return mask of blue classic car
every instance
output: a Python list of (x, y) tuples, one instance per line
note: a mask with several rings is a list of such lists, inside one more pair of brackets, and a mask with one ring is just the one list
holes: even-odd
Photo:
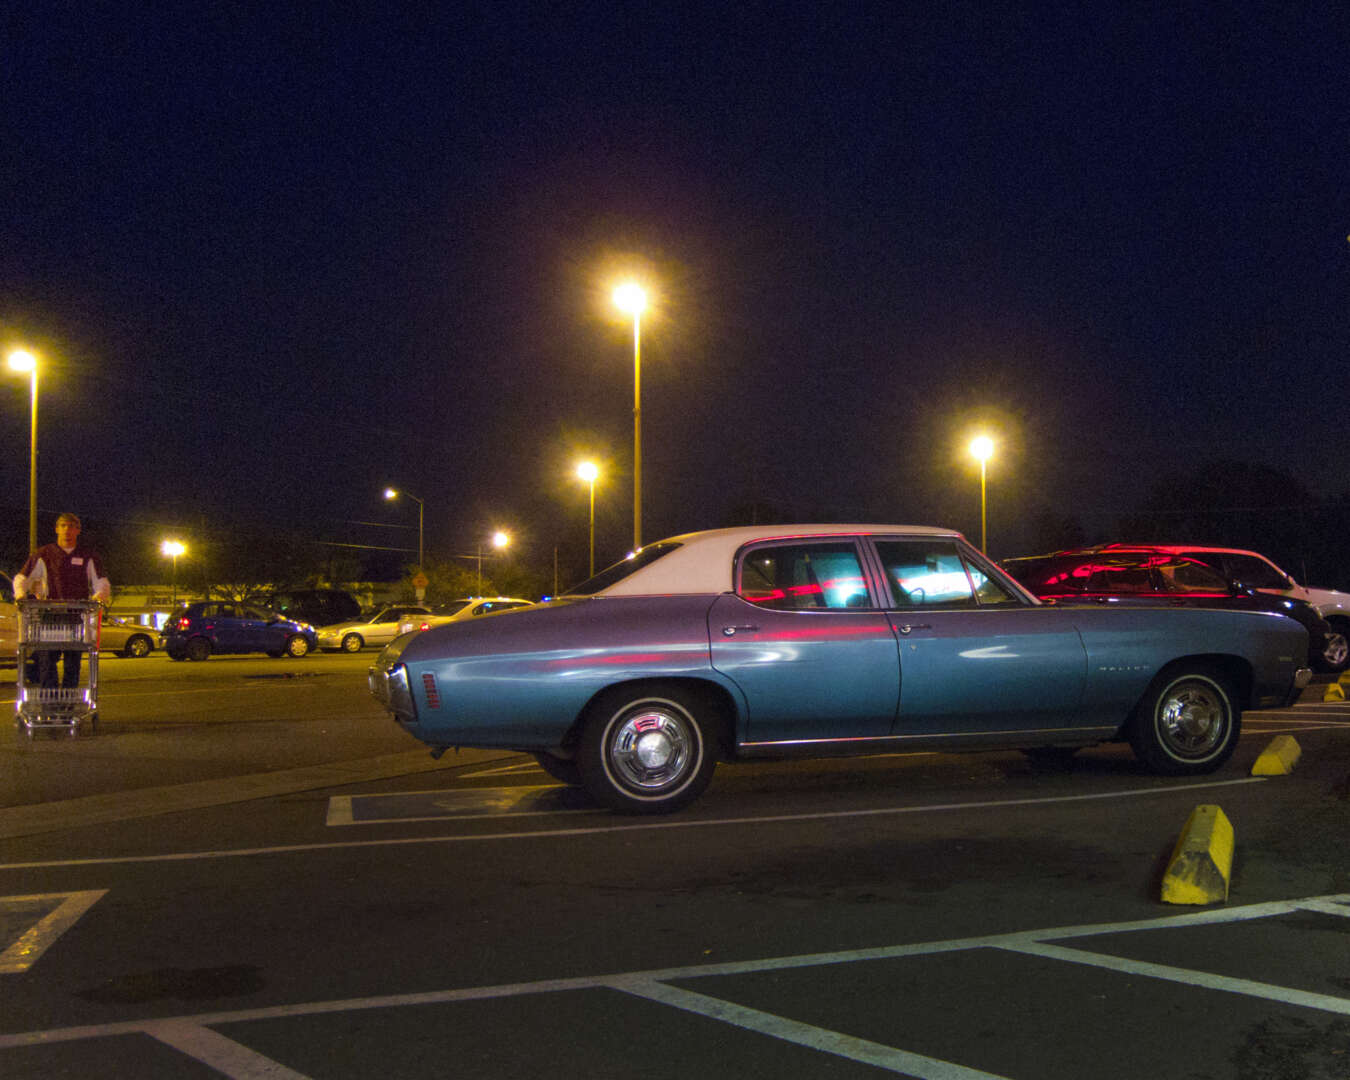
[(689, 803), (707, 786), (717, 760), (911, 749), (1016, 748), (1058, 756), (1103, 741), (1127, 740), (1145, 767), (1162, 774), (1208, 773), (1228, 759), (1238, 739), (1242, 709), (1288, 704), (1309, 681), (1307, 631), (1282, 614), (1198, 609), (1118, 609), (1042, 604), (952, 530), (890, 525), (804, 525), (725, 529), (687, 534), (650, 544), (557, 599), (541, 605), (398, 637), (382, 651), (370, 672), (370, 690), (404, 729), (440, 752), (453, 745), (530, 751), (555, 778), (581, 785), (612, 809), (642, 813), (667, 812)]

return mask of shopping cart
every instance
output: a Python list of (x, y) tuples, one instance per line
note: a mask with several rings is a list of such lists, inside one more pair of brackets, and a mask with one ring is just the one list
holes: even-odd
[[(16, 680), (16, 725), (31, 739), (37, 730), (65, 731), (73, 738), (85, 728), (91, 733), (97, 729), (98, 649), (102, 607), (95, 599), (74, 601), (25, 599), (18, 602), (18, 668)], [(59, 653), (80, 653), (80, 681), (73, 687), (39, 685), (40, 654), (49, 654), (45, 659), (55, 674)], [(62, 659), (59, 672), (64, 676), (64, 663)]]

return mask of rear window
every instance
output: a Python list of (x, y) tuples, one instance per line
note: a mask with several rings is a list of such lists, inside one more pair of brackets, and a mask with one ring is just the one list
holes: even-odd
[(623, 580), (640, 569), (649, 565), (680, 547), (678, 542), (663, 542), (646, 546), (619, 563), (614, 564), (588, 579), (564, 591), (561, 596), (578, 596), (595, 594)]

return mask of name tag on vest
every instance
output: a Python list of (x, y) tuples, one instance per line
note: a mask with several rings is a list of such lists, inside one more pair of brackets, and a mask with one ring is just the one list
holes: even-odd
[(81, 557), (71, 558), (71, 565), (78, 566), (82, 566), (84, 563), (84, 559)]

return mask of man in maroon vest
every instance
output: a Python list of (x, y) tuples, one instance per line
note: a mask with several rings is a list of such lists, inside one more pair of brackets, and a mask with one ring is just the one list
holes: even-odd
[[(94, 598), (106, 604), (110, 597), (110, 582), (104, 574), (101, 559), (95, 552), (78, 544), (81, 527), (80, 519), (74, 513), (62, 513), (56, 521), (56, 542), (42, 547), (31, 554), (14, 581), (15, 599), (29, 597), (57, 600), (83, 600)], [(61, 685), (67, 689), (79, 684), (80, 651), (63, 652)], [(56, 652), (43, 651), (38, 653), (40, 684), (45, 687), (56, 687)]]

